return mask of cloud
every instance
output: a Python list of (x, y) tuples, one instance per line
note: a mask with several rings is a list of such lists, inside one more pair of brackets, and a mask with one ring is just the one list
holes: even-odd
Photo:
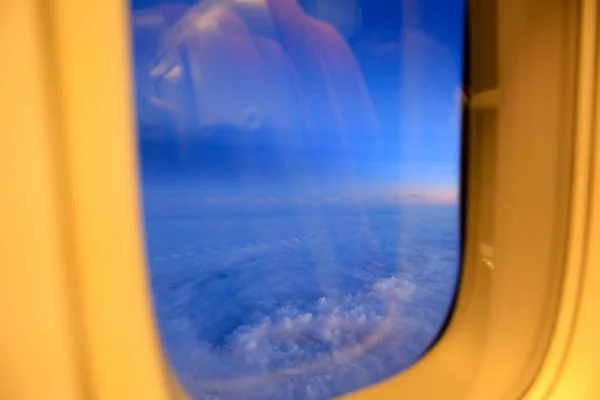
[(364, 196), (367, 202), (372, 201), (372, 202), (381, 201), (388, 203), (436, 204), (457, 204), (459, 197), (459, 190), (457, 186), (447, 185), (448, 186), (438, 185), (417, 186), (408, 184), (405, 185), (391, 184), (385, 185), (376, 185), (364, 190)]
[(196, 221), (152, 219), (147, 223), (153, 290), (161, 336), (171, 362), (187, 390), (197, 398), (292, 399), (327, 399), (386, 378), (409, 366), (421, 356), (435, 338), (451, 304), (458, 272), (458, 234), (455, 210), (444, 206), (411, 210), (408, 220), (399, 213), (372, 213), (366, 225), (364, 213), (313, 214), (309, 226), (298, 224), (292, 214), (210, 214)]
[(458, 202), (459, 192), (457, 187), (443, 187), (439, 188), (430, 188), (416, 192), (425, 197), (426, 202), (436, 204), (455, 204)]

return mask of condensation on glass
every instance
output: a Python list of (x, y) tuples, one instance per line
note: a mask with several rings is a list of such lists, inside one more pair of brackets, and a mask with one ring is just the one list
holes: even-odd
[(139, 148), (146, 244), (156, 316), (166, 354), (186, 390), (196, 399), (326, 399), (373, 384), (402, 371), (419, 359), (438, 337), (453, 303), (461, 260), (460, 172), (464, 0), (207, 0), (196, 2), (135, 0), (131, 6)]

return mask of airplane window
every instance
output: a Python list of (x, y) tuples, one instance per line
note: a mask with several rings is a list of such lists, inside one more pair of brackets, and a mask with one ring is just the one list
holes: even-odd
[(164, 347), (174, 371), (191, 396), (198, 399), (327, 399), (372, 384), (398, 373), (415, 363), (437, 340), (452, 309), (461, 263), (461, 148), (462, 82), (465, 0), (215, 0), (187, 1), (133, 0), (131, 13), (145, 235), (155, 311)]

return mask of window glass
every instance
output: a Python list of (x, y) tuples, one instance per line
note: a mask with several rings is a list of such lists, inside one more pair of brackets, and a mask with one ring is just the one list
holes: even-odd
[(436, 341), (452, 307), (459, 274), (461, 254), (461, 130), (464, 0), (238, 0), (166, 1), (133, 0), (132, 11), (138, 138), (146, 241), (154, 304), (163, 345), (175, 372), (192, 397), (200, 399), (326, 399), (372, 384), (398, 373), (418, 360)]

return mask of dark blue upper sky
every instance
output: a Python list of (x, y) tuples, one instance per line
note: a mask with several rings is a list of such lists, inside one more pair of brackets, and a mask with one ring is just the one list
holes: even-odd
[[(144, 24), (134, 24), (137, 96), (142, 142), (142, 158), (149, 170), (179, 168), (213, 181), (232, 182), (241, 177), (271, 182), (293, 179), (319, 179), (332, 182), (358, 181), (373, 186), (423, 187), (456, 191), (459, 179), (460, 119), (459, 91), (462, 75), (464, 20), (464, 0), (356, 0), (298, 0), (306, 12), (323, 21), (322, 25), (300, 18), (289, 4), (292, 0), (269, 0), (269, 16), (267, 23), (248, 10), (260, 1), (237, 2), (252, 6), (231, 6), (232, 2), (209, 0), (185, 26), (198, 29), (184, 40), (186, 51), (157, 57), (159, 36)], [(174, 20), (185, 12), (185, 7), (172, 6), (199, 4), (191, 1), (133, 0), (134, 19), (144, 10), (156, 10)], [(184, 73), (176, 68), (161, 73), (173, 77), (165, 84), (148, 77), (149, 71), (162, 62), (165, 66), (181, 65)], [(332, 25), (343, 37), (341, 46), (329, 29)], [(163, 137), (160, 146), (146, 141), (152, 137)], [(158, 33), (173, 29), (170, 20)], [(218, 5), (226, 5), (228, 12), (217, 13)]]

